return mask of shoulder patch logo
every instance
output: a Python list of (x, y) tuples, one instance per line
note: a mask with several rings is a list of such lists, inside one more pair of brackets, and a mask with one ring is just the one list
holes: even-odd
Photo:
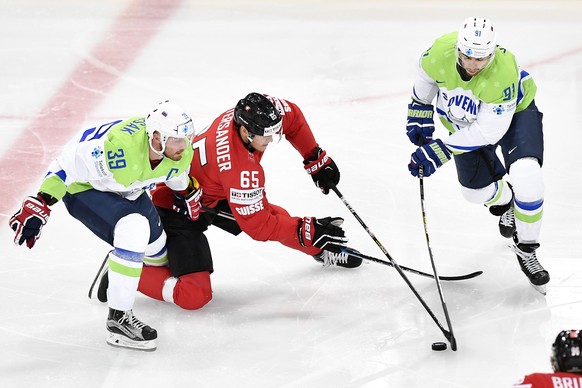
[(493, 108), (493, 112), (498, 115), (500, 115), (504, 113), (505, 112), (505, 108), (502, 106), (500, 105)]
[(97, 159), (98, 158), (103, 154), (101, 147), (98, 147), (94, 148), (91, 154), (91, 156)]

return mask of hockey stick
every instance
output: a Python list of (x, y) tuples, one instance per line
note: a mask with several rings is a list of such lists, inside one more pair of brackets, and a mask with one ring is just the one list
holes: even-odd
[[(385, 261), (381, 259), (363, 254), (359, 252), (349, 248), (343, 248), (341, 251), (355, 257), (369, 261), (381, 264), (392, 267), (395, 266), (390, 262)], [(468, 274), (455, 276), (438, 276), (439, 280), (448, 281), (459, 281), (471, 279), (481, 275), (484, 271), (477, 271)], [(434, 275), (429, 273), (424, 272), (411, 268), (400, 265), (400, 268), (405, 271), (418, 275), (434, 279)]]
[(204, 211), (215, 215), (221, 217), (234, 221), (236, 221), (233, 215), (230, 213), (215, 209), (215, 208), (205, 206), (201, 206), (201, 207)]
[[(393, 267), (393, 264), (389, 262), (370, 256), (360, 253), (360, 252), (350, 248), (343, 248), (342, 252), (361, 259)], [(465, 275), (449, 276), (439, 276), (439, 280), (450, 281), (459, 281), (471, 279), (480, 275), (484, 272), (481, 271), (477, 271)], [(203, 206), (201, 208), (205, 211), (227, 219), (234, 220), (234, 218), (232, 214), (209, 207)], [(399, 266), (403, 271), (407, 271), (418, 275), (430, 278), (434, 278), (434, 275), (411, 268), (403, 266)]]
[(422, 216), (427, 246), (428, 251), (434, 275), (434, 277), (437, 287), (443, 310), (446, 321), (450, 334), (450, 338), (447, 338), (451, 345), (451, 349), (456, 352), (457, 348), (456, 340), (454, 336), (452, 327), (442, 288), (440, 283), (440, 279), (438, 276), (436, 267), (430, 244), (426, 218), (424, 194), (423, 168), (421, 165), (419, 170), (420, 194), (420, 199)]
[(456, 350), (456, 342), (452, 336), (452, 333), (446, 330), (412, 284), (400, 266), (395, 261), (381, 243), (371, 231), (343, 196), (339, 190), (335, 185), (328, 182), (330, 187), (344, 204), (355, 218), (357, 219), (360, 224), (389, 260), (392, 265), (398, 272), (403, 279), (422, 305), (446, 338), (451, 344), (452, 349), (454, 344), (454, 350)]
[[(88, 298), (91, 299), (93, 298), (93, 291), (95, 286), (100, 287), (97, 283), (97, 281), (101, 278), (104, 271), (108, 269), (107, 263), (108, 264), (109, 253), (108, 253), (102, 263), (90, 287), (88, 294)], [(98, 291), (98, 287), (95, 293), (95, 296), (97, 296)]]

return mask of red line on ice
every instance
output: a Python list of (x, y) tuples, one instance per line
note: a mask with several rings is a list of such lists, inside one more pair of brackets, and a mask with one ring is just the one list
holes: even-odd
[(114, 20), (111, 27), (93, 48), (86, 58), (83, 58), (67, 79), (47, 102), (38, 115), (32, 118), (8, 151), (0, 157), (0, 219), (12, 214), (20, 204), (23, 195), (34, 194), (48, 165), (74, 133), (79, 132), (84, 121), (104, 99), (109, 91), (114, 87), (118, 80), (160, 29), (163, 24), (181, 4), (182, 0), (151, 1), (145, 0), (135, 0)]

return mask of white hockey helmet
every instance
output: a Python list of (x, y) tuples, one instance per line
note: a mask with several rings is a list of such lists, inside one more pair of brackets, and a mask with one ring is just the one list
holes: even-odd
[[(165, 150), (166, 142), (169, 137), (181, 138), (186, 137), (190, 139), (194, 133), (194, 127), (191, 119), (187, 113), (179, 106), (167, 100), (158, 104), (146, 117), (145, 121), (147, 134), (148, 134), (150, 148), (159, 155), (163, 155)], [(154, 136), (154, 132), (159, 132), (162, 149), (157, 151), (152, 145), (152, 140)]]
[[(488, 63), (492, 62), (496, 49), (496, 42), (495, 29), (491, 20), (489, 19), (477, 17), (470, 17), (464, 20), (463, 24), (459, 30), (456, 45), (458, 57), (459, 52), (469, 57), (476, 58), (485, 58), (490, 56)], [(458, 64), (462, 65), (460, 59)]]

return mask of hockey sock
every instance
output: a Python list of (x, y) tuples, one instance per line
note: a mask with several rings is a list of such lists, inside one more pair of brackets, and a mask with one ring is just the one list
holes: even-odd
[(171, 273), (169, 267), (160, 267), (144, 266), (143, 268), (138, 287), (138, 291), (139, 291), (145, 295), (158, 300), (164, 301), (162, 294), (162, 290), (164, 282), (167, 278), (171, 277)]
[(209, 271), (197, 272), (183, 275), (178, 278), (172, 277), (169, 267), (156, 267), (144, 266), (140, 280), (138, 290), (145, 295), (158, 300), (172, 303), (184, 309), (193, 310), (201, 308), (209, 302), (212, 298), (212, 291)]

